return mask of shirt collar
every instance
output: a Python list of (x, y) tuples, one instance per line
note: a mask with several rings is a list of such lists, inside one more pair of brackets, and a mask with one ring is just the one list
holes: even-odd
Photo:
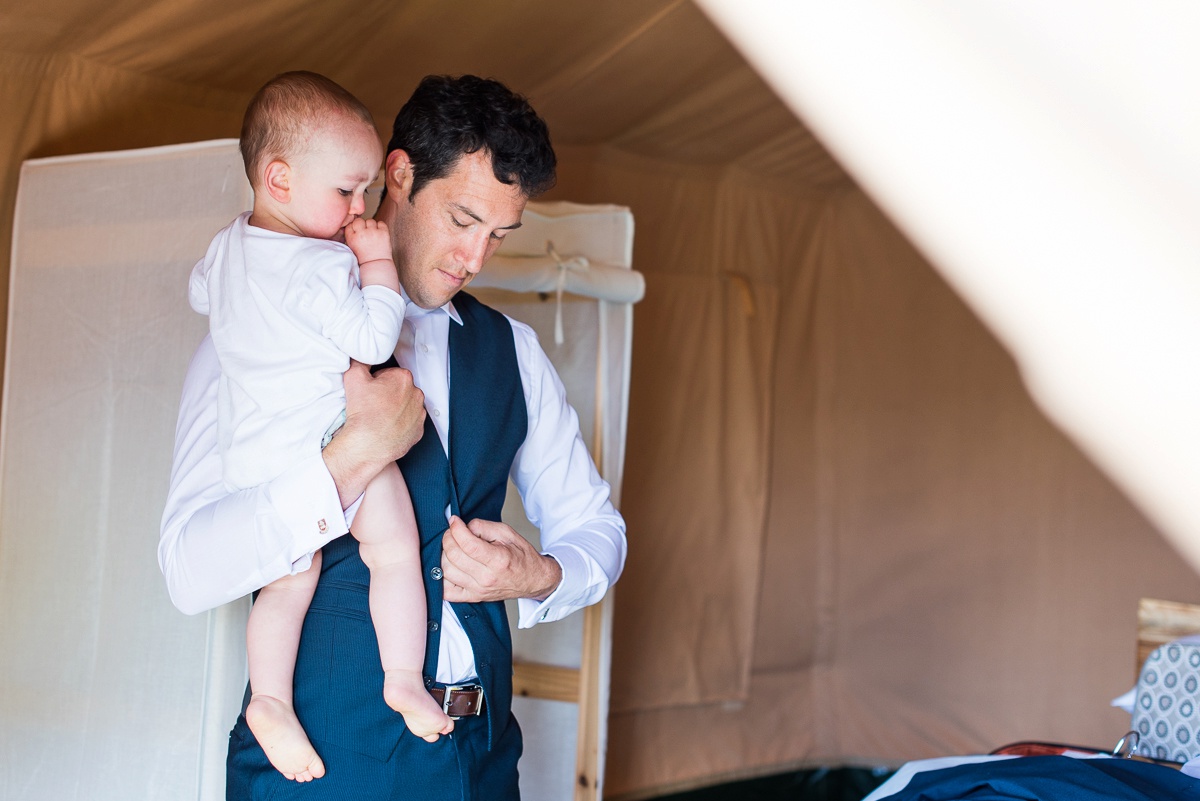
[(446, 314), (452, 320), (460, 325), (463, 325), (463, 321), (454, 306), (452, 300), (442, 306), (435, 309), (423, 309), (412, 302), (405, 289), (401, 286), (401, 295), (406, 304), (405, 313), (405, 318), (419, 318), (427, 315), (441, 312)]

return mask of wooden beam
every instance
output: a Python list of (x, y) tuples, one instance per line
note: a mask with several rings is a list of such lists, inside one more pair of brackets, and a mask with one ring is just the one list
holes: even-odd
[(580, 694), (580, 670), (541, 664), (524, 662), (514, 662), (514, 672), (513, 691), (515, 696), (578, 703)]
[[(584, 614), (580, 672), (576, 750), (576, 774), (574, 801), (599, 801), (600, 763), (600, 685), (605, 601), (584, 608)], [(605, 357), (606, 351), (601, 347), (598, 351), (594, 426), (591, 454), (596, 465), (604, 466), (604, 410), (606, 403), (604, 392), (607, 383)], [(600, 302), (600, 313), (603, 318), (605, 304)]]
[(602, 635), (605, 603), (598, 603), (584, 609), (584, 625), (579, 688), (579, 712), (577, 730), (577, 741), (575, 801), (598, 801), (600, 767), (600, 668)]

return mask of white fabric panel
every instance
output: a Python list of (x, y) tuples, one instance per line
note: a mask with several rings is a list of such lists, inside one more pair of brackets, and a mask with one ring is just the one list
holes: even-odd
[(520, 787), (523, 801), (561, 801), (572, 798), (576, 782), (576, 769), (575, 754), (579, 707), (573, 703), (517, 697), (513, 699), (513, 711), (520, 724), (524, 738), (524, 747), (520, 764)]
[(192, 349), (205, 331), (205, 320), (187, 309), (186, 274), (212, 234), (248, 203), (241, 166), (229, 158), (228, 148), (203, 146), (29, 162), (23, 167), (15, 229), (0, 471), (0, 681), (0, 797), (26, 800), (191, 798), (224, 751), (202, 746), (202, 725), (229, 730), (242, 689), (244, 650), (236, 609), (187, 619), (171, 606), (153, 555), (168, 476), (179, 387)]
[(566, 292), (613, 302), (636, 303), (644, 296), (645, 283), (641, 274), (630, 269), (632, 261), (633, 219), (627, 208), (609, 205), (588, 205), (559, 201), (530, 204), (522, 219), (522, 227), (508, 234), (501, 249), (474, 282), (475, 287), (495, 287), (517, 292)]
[[(0, 799), (13, 800), (223, 798), (226, 742), (244, 691), (246, 599), (189, 619), (170, 605), (154, 555), (166, 485), (182, 374), (207, 322), (186, 306), (187, 274), (213, 234), (251, 202), (234, 139), (211, 143), (28, 162), (23, 168), (16, 221), (0, 458), (0, 732)], [(561, 303), (564, 344), (553, 346), (557, 305), (532, 296), (486, 289), (518, 316), (528, 311), (580, 412), (586, 442), (602, 428), (606, 475), (619, 487), (627, 393), (631, 306), (567, 295)], [(523, 701), (518, 707), (529, 744), (521, 778), (527, 798), (558, 799), (572, 792), (576, 712), (553, 702)], [(618, 265), (628, 281), (633, 219), (627, 209), (561, 206), (546, 218), (576, 215), (585, 222), (552, 226), (565, 254)], [(532, 661), (578, 666), (581, 637), (580, 615), (518, 637), (518, 652)], [(589, 228), (614, 241), (594, 247)]]
[(568, 256), (580, 255), (621, 268), (630, 269), (632, 264), (634, 220), (629, 208), (608, 204), (581, 204), (564, 201), (542, 202), (529, 203), (520, 228), (509, 233), (497, 255), (511, 257), (544, 255), (546, 243), (552, 243), (561, 255)]
[(478, 287), (503, 286), (513, 291), (542, 292), (564, 291), (610, 301), (632, 303), (644, 297), (645, 285), (642, 274), (608, 264), (592, 261), (583, 256), (558, 259), (552, 256), (541, 256), (512, 258), (497, 254), (488, 264), (488, 269), (474, 282)]
[(1019, 360), (1027, 385), (1042, 406), (1149, 514), (1196, 569), (1200, 567), (1200, 415), (1200, 363), (1193, 357), (1200, 338), (1200, 227), (1200, 98), (1193, 85), (1200, 68), (1200, 6), (1171, 0), (1141, 3), (1045, 2), (820, 2), (701, 0), (701, 4), (862, 185), (874, 196)]

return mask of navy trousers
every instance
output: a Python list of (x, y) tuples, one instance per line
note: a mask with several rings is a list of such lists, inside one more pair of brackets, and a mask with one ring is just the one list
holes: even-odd
[(271, 766), (241, 716), (229, 737), (227, 801), (424, 801), (519, 801), (517, 765), (521, 752), (521, 737), (516, 720), (511, 718), (500, 741), (488, 752), (488, 726), (486, 716), (458, 719), (454, 733), (431, 744), (406, 733), (386, 760), (311, 738), (326, 767), (326, 776), (304, 784), (287, 780)]
[[(521, 732), (506, 705), (502, 712), (493, 707), (482, 716), (458, 719), (453, 734), (430, 744), (406, 731), (402, 717), (383, 702), (383, 675), (375, 632), (370, 618), (368, 588), (364, 583), (325, 576), (318, 586), (304, 623), (295, 674), (295, 709), (308, 736), (326, 766), (326, 776), (304, 784), (287, 780), (271, 766), (245, 722), (244, 709), (231, 733), (227, 763), (227, 801), (272, 801), (276, 799), (304, 799), (308, 801), (518, 801), (517, 763), (522, 751)], [(348, 535), (327, 545), (327, 561), (336, 565), (344, 560), (343, 550), (357, 550), (357, 544)]]

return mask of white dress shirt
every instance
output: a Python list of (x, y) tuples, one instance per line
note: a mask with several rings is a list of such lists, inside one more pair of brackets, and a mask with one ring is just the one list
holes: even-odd
[[(161, 529), (159, 559), (173, 603), (186, 614), (198, 613), (243, 596), (280, 577), (306, 569), (314, 551), (347, 530), (338, 494), (319, 454), (305, 458), (268, 483), (232, 494), (223, 489), (216, 433), (216, 394), (220, 371), (210, 339), (204, 339), (189, 366), (180, 407), (171, 484)], [(558, 560), (564, 577), (554, 592), (542, 602), (519, 600), (519, 627), (556, 620), (601, 599), (623, 568), (626, 546), (624, 521), (611, 505), (609, 487), (598, 474), (580, 435), (577, 416), (566, 400), (564, 388), (530, 327), (511, 320), (527, 410), (528, 432), (509, 473), (521, 495), (528, 520), (540, 530), (542, 552)], [(449, 360), (448, 340), (449, 324), (462, 324), (452, 304), (427, 312), (410, 303), (396, 352), (398, 363), (412, 371), (416, 384), (425, 392), (426, 408), (445, 446), (448, 439)], [(447, 603), (444, 614), (437, 681), (452, 683), (474, 677), (474, 660), (464, 632)]]

